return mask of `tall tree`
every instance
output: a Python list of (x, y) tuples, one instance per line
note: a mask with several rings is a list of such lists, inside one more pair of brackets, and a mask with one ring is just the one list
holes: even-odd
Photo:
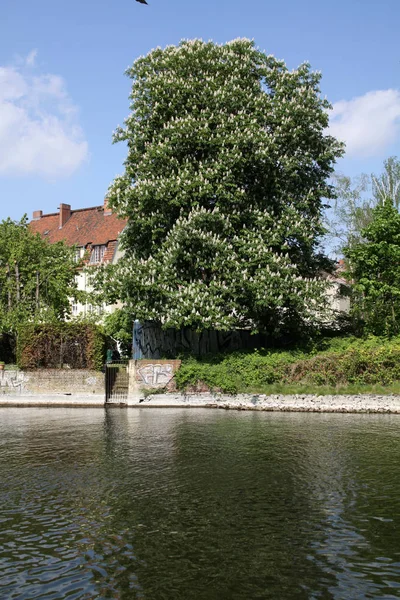
[(396, 157), (392, 156), (384, 161), (383, 172), (377, 176), (373, 174), (371, 176), (372, 182), (373, 196), (377, 204), (383, 204), (388, 198), (396, 209), (400, 209), (400, 160)]
[(353, 282), (353, 291), (352, 312), (358, 323), (364, 331), (378, 335), (394, 335), (400, 333), (400, 215), (391, 198), (387, 199), (372, 210), (371, 223), (361, 231), (362, 241), (345, 248), (345, 254), (349, 267), (349, 275)]
[(27, 322), (41, 321), (53, 318), (64, 318), (69, 314), (70, 306), (70, 300), (76, 293), (75, 276), (77, 265), (74, 261), (74, 251), (63, 243), (59, 243), (51, 245), (37, 234), (33, 234), (29, 229), (25, 216), (21, 221), (17, 222), (8, 219), (0, 222), (0, 333), (8, 333), (15, 334), (20, 326)]
[(328, 182), (335, 160), (343, 151), (342, 145), (326, 133), (329, 103), (320, 96), (319, 83), (321, 76), (305, 64), (290, 72), (283, 62), (258, 50), (252, 41), (239, 39), (223, 45), (195, 40), (156, 50), (136, 61), (127, 73), (132, 80), (131, 113), (123, 126), (117, 129), (114, 140), (127, 142), (128, 150), (124, 174), (116, 178), (109, 190), (110, 206), (129, 221), (123, 237), (125, 256), (116, 267), (102, 272), (99, 286), (109, 292), (109, 300), (118, 298), (124, 301), (138, 319), (159, 321), (166, 327), (190, 326), (196, 329), (246, 327), (278, 333), (284, 330), (294, 330), (314, 320), (321, 312), (323, 292), (317, 273), (327, 262), (317, 248), (322, 231), (322, 198), (331, 198), (334, 192)]
[(368, 175), (362, 174), (358, 177), (353, 179), (343, 174), (335, 173), (333, 179), (335, 185), (336, 197), (331, 208), (332, 210), (327, 213), (327, 237), (333, 249), (337, 254), (342, 255), (344, 247), (351, 246), (361, 241), (361, 231), (367, 226), (370, 221), (373, 208), (376, 203), (367, 195), (371, 188), (371, 180)]
[(333, 204), (333, 210), (328, 219), (329, 238), (335, 241), (335, 250), (341, 255), (344, 247), (350, 247), (362, 241), (362, 232), (373, 219), (373, 209), (389, 199), (397, 210), (400, 208), (400, 160), (393, 156), (384, 161), (382, 172), (378, 175), (374, 174), (369, 175), (363, 174), (355, 179), (341, 174), (335, 174), (334, 179), (336, 194), (336, 199)]

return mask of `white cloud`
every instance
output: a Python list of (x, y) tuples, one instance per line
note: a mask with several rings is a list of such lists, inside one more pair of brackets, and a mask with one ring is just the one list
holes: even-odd
[(64, 81), (60, 76), (49, 74), (31, 74), (29, 67), (34, 67), (37, 53), (34, 49), (20, 66), (0, 66), (0, 175), (13, 176), (36, 175), (51, 179), (67, 176), (76, 170), (88, 157), (88, 147), (77, 119), (77, 109), (68, 95)]
[(334, 104), (330, 117), (329, 133), (346, 143), (346, 154), (350, 157), (370, 157), (378, 155), (399, 138), (400, 130), (400, 91), (392, 89), (368, 92), (364, 95), (348, 101), (341, 101)]
[(31, 67), (35, 65), (38, 52), (37, 49), (35, 49), (31, 51), (26, 58), (26, 65)]

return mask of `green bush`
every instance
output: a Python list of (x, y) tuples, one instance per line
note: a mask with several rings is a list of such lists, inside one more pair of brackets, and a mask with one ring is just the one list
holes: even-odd
[(194, 389), (205, 388), (231, 393), (268, 390), (268, 386), (277, 385), (287, 385), (315, 387), (324, 386), (332, 387), (353, 385), (357, 386), (390, 385), (400, 381), (400, 338), (388, 339), (372, 337), (366, 339), (346, 338), (327, 340), (322, 340), (314, 347), (307, 350), (291, 350), (287, 351), (271, 350), (263, 350), (248, 352), (240, 352), (201, 359), (186, 358), (176, 376), (177, 385), (181, 389)]

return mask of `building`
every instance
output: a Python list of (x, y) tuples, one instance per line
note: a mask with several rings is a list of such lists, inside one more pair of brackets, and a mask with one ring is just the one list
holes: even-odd
[(329, 284), (327, 291), (327, 296), (331, 310), (337, 315), (348, 315), (351, 309), (350, 298), (351, 286), (348, 280), (343, 276), (346, 269), (345, 263), (343, 259), (340, 259), (336, 265), (334, 273), (330, 274), (324, 273), (324, 277)]
[[(106, 198), (103, 205), (90, 208), (72, 210), (70, 205), (61, 203), (58, 213), (44, 214), (41, 210), (33, 212), (33, 218), (29, 225), (32, 231), (39, 234), (50, 243), (63, 241), (70, 246), (76, 246), (76, 261), (83, 259), (88, 266), (97, 266), (108, 263), (115, 264), (121, 256), (121, 252), (119, 248), (119, 238), (128, 221), (119, 218), (109, 209)], [(93, 307), (90, 303), (72, 305), (72, 316), (88, 315), (94, 312), (111, 312), (116, 306)], [(86, 292), (91, 292), (87, 270), (82, 268), (77, 281), (79, 290)]]

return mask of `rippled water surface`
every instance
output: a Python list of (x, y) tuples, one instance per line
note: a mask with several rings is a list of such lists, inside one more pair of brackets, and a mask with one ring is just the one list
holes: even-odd
[(245, 413), (200, 410), (16, 409), (0, 409), (0, 599), (82, 599), (211, 600), (400, 598), (400, 416)]

